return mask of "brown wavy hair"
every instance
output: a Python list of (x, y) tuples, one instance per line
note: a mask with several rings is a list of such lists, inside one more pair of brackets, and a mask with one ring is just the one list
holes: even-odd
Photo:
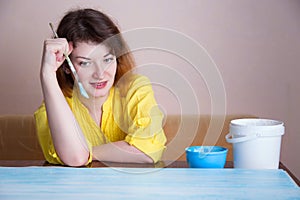
[[(123, 75), (130, 73), (135, 66), (134, 58), (130, 52), (129, 49), (118, 28), (112, 20), (108, 16), (101, 12), (93, 9), (79, 9), (77, 10), (69, 11), (62, 19), (59, 24), (57, 31), (57, 33), (60, 38), (66, 38), (68, 42), (72, 42), (75, 49), (78, 42), (91, 42), (97, 44), (102, 43), (112, 51), (115, 55), (117, 59), (117, 69), (114, 84), (120, 80)], [(72, 96), (74, 81), (72, 75), (65, 73), (64, 67), (70, 68), (69, 67), (66, 60), (56, 72), (59, 85), (61, 89), (65, 96), (70, 97)]]

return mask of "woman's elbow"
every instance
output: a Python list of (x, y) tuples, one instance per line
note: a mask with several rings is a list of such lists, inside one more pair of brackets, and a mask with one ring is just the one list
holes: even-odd
[(88, 162), (89, 158), (88, 160), (88, 156), (74, 156), (71, 158), (63, 159), (62, 162), (66, 165), (72, 167), (78, 167), (85, 166)]
[(154, 164), (154, 160), (150, 157), (146, 155), (145, 156), (142, 160), (142, 163), (149, 164)]

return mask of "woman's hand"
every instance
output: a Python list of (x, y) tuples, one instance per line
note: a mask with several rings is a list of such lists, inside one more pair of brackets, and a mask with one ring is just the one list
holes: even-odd
[(55, 74), (58, 68), (61, 66), (65, 59), (64, 57), (64, 53), (70, 54), (72, 50), (72, 45), (68, 43), (66, 39), (64, 38), (58, 38), (56, 39), (46, 39), (44, 42), (43, 53), (41, 67), (41, 73), (49, 75), (52, 74), (56, 75)]

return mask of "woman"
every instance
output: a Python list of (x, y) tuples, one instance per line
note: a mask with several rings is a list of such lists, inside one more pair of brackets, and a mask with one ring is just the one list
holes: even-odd
[[(91, 9), (79, 9), (68, 13), (64, 16), (59, 25), (57, 31), (59, 38), (45, 40), (40, 75), (44, 102), (35, 113), (35, 117), (38, 136), (45, 157), (48, 162), (55, 164), (62, 164), (70, 166), (81, 166), (87, 164), (94, 160), (118, 162), (155, 163), (160, 159), (165, 148), (166, 138), (162, 128), (163, 116), (156, 103), (150, 82), (146, 77), (132, 73), (134, 66), (134, 61), (117, 27), (104, 13)], [(79, 89), (68, 64), (65, 60), (64, 53), (68, 54), (77, 72), (79, 79), (90, 98), (80, 95)]]

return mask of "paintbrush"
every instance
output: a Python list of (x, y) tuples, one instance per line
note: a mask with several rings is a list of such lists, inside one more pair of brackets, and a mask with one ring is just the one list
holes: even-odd
[[(80, 92), (80, 94), (84, 97), (88, 99), (89, 97), (87, 93), (79, 79), (78, 75), (68, 55), (66, 54), (68, 53), (65, 53), (63, 54), (73, 74), (78, 85)], [(58, 36), (56, 32), (53, 27), (52, 23), (49, 23), (51, 29), (54, 35), (54, 38), (58, 38)]]

